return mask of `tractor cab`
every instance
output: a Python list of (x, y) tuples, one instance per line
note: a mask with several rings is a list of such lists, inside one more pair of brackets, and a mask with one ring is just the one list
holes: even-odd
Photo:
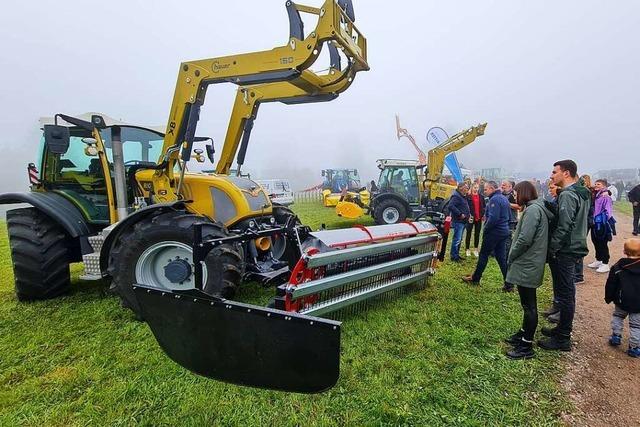
[[(122, 143), (125, 171), (135, 165), (146, 164), (156, 164), (161, 156), (163, 144), (163, 133), (153, 129), (130, 125), (102, 116), (94, 116), (103, 118), (103, 126), (99, 129), (102, 145), (97, 141), (91, 131), (82, 127), (70, 125), (66, 127), (68, 134), (56, 139), (50, 135), (46, 126), (54, 123), (54, 118), (41, 118), (40, 123), (43, 129), (37, 162), (34, 166), (38, 174), (37, 180), (32, 180), (33, 191), (51, 192), (59, 194), (69, 200), (81, 211), (88, 223), (99, 225), (107, 225), (115, 220), (114, 208), (113, 155), (112, 144), (114, 133), (118, 131)], [(89, 122), (92, 114), (88, 113), (78, 117)], [(132, 203), (133, 195), (129, 194), (127, 198)]]

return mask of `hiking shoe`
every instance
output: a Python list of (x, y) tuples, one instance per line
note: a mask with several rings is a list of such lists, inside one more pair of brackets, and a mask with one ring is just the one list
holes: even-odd
[(524, 332), (523, 330), (519, 330), (519, 331), (515, 333), (503, 341), (506, 343), (514, 346), (521, 342), (523, 337)]
[(545, 350), (562, 351), (568, 352), (571, 351), (571, 341), (569, 337), (556, 334), (557, 335), (548, 338), (539, 340), (538, 345)]
[(587, 265), (588, 268), (596, 268), (596, 269), (602, 265), (602, 262), (597, 260)]
[(542, 335), (546, 336), (547, 337), (552, 337), (557, 335), (558, 333), (558, 327), (556, 326), (554, 327), (543, 327), (541, 330)]
[(510, 359), (515, 360), (532, 359), (530, 358), (536, 357), (532, 347), (532, 342), (527, 342), (521, 339), (519, 343), (516, 344), (512, 350), (506, 352), (506, 356)]
[(547, 316), (547, 321), (549, 321), (551, 323), (559, 323), (560, 317), (560, 313), (559, 311), (551, 315)]
[(514, 292), (515, 288), (514, 285), (506, 283), (505, 282), (502, 288), (502, 291), (506, 293), (510, 292)]
[(473, 280), (473, 277), (471, 276), (466, 276), (462, 278), (462, 280), (463, 282), (468, 283), (472, 285), (480, 285), (480, 282), (478, 281)]
[(559, 308), (556, 304), (553, 304), (552, 306), (543, 312), (542, 311), (543, 316), (547, 317), (554, 314), (559, 313), (560, 309)]
[(631, 348), (631, 347), (627, 350), (627, 354), (631, 357), (635, 358), (639, 358), (640, 356), (640, 347)]
[(608, 341), (610, 346), (617, 346), (621, 345), (622, 340), (622, 336), (618, 334), (612, 334)]
[(596, 270), (597, 273), (608, 273), (610, 270), (610, 268), (608, 264), (601, 264)]

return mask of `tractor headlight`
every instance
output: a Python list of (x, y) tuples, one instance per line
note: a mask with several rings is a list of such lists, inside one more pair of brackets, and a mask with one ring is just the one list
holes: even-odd
[(249, 223), (249, 228), (253, 228), (252, 229), (256, 227), (256, 224), (254, 220), (251, 220)]
[(270, 220), (271, 225), (275, 225), (276, 221), (274, 217), (271, 217)]

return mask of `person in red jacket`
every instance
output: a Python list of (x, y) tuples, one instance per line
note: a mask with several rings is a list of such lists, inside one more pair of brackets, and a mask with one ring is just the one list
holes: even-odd
[(472, 233), (474, 238), (474, 256), (479, 257), (479, 242), (482, 225), (482, 221), (485, 213), (485, 199), (480, 193), (479, 183), (473, 183), (470, 194), (467, 194), (467, 200), (471, 214), (466, 229), (466, 255), (467, 257), (471, 256), (470, 246)]

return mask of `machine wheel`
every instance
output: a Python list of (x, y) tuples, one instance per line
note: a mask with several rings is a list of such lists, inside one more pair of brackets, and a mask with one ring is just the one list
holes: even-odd
[(68, 291), (70, 284), (69, 259), (69, 240), (67, 235), (60, 225), (37, 209), (33, 208), (13, 209), (7, 212), (7, 225), (14, 273), (17, 298), (22, 301), (48, 299), (56, 297)]
[(377, 224), (383, 225), (386, 224), (393, 224), (404, 221), (407, 217), (407, 213), (404, 205), (399, 201), (392, 198), (388, 198), (378, 202), (374, 211), (374, 218)]
[[(143, 318), (131, 285), (138, 283), (157, 288), (173, 290), (185, 290), (195, 287), (192, 260), (193, 225), (197, 222), (204, 222), (203, 238), (212, 238), (225, 237), (229, 235), (224, 226), (209, 221), (202, 217), (184, 212), (170, 212), (159, 214), (143, 220), (136, 224), (131, 231), (120, 238), (110, 254), (109, 271), (113, 279), (112, 287), (120, 296), (124, 306), (134, 311), (138, 318)], [(244, 263), (241, 248), (234, 244), (222, 244), (211, 250), (204, 261), (203, 271), (204, 293), (225, 298), (232, 298), (242, 280)]]
[[(301, 255), (298, 247), (295, 241), (288, 240), (283, 236), (279, 236), (272, 239), (272, 252), (275, 259), (279, 260), (286, 261), (291, 269), (295, 266)], [(278, 225), (285, 225), (289, 217), (295, 217), (295, 225), (302, 225), (300, 221), (293, 211), (287, 207), (274, 203), (273, 206), (273, 215)]]

